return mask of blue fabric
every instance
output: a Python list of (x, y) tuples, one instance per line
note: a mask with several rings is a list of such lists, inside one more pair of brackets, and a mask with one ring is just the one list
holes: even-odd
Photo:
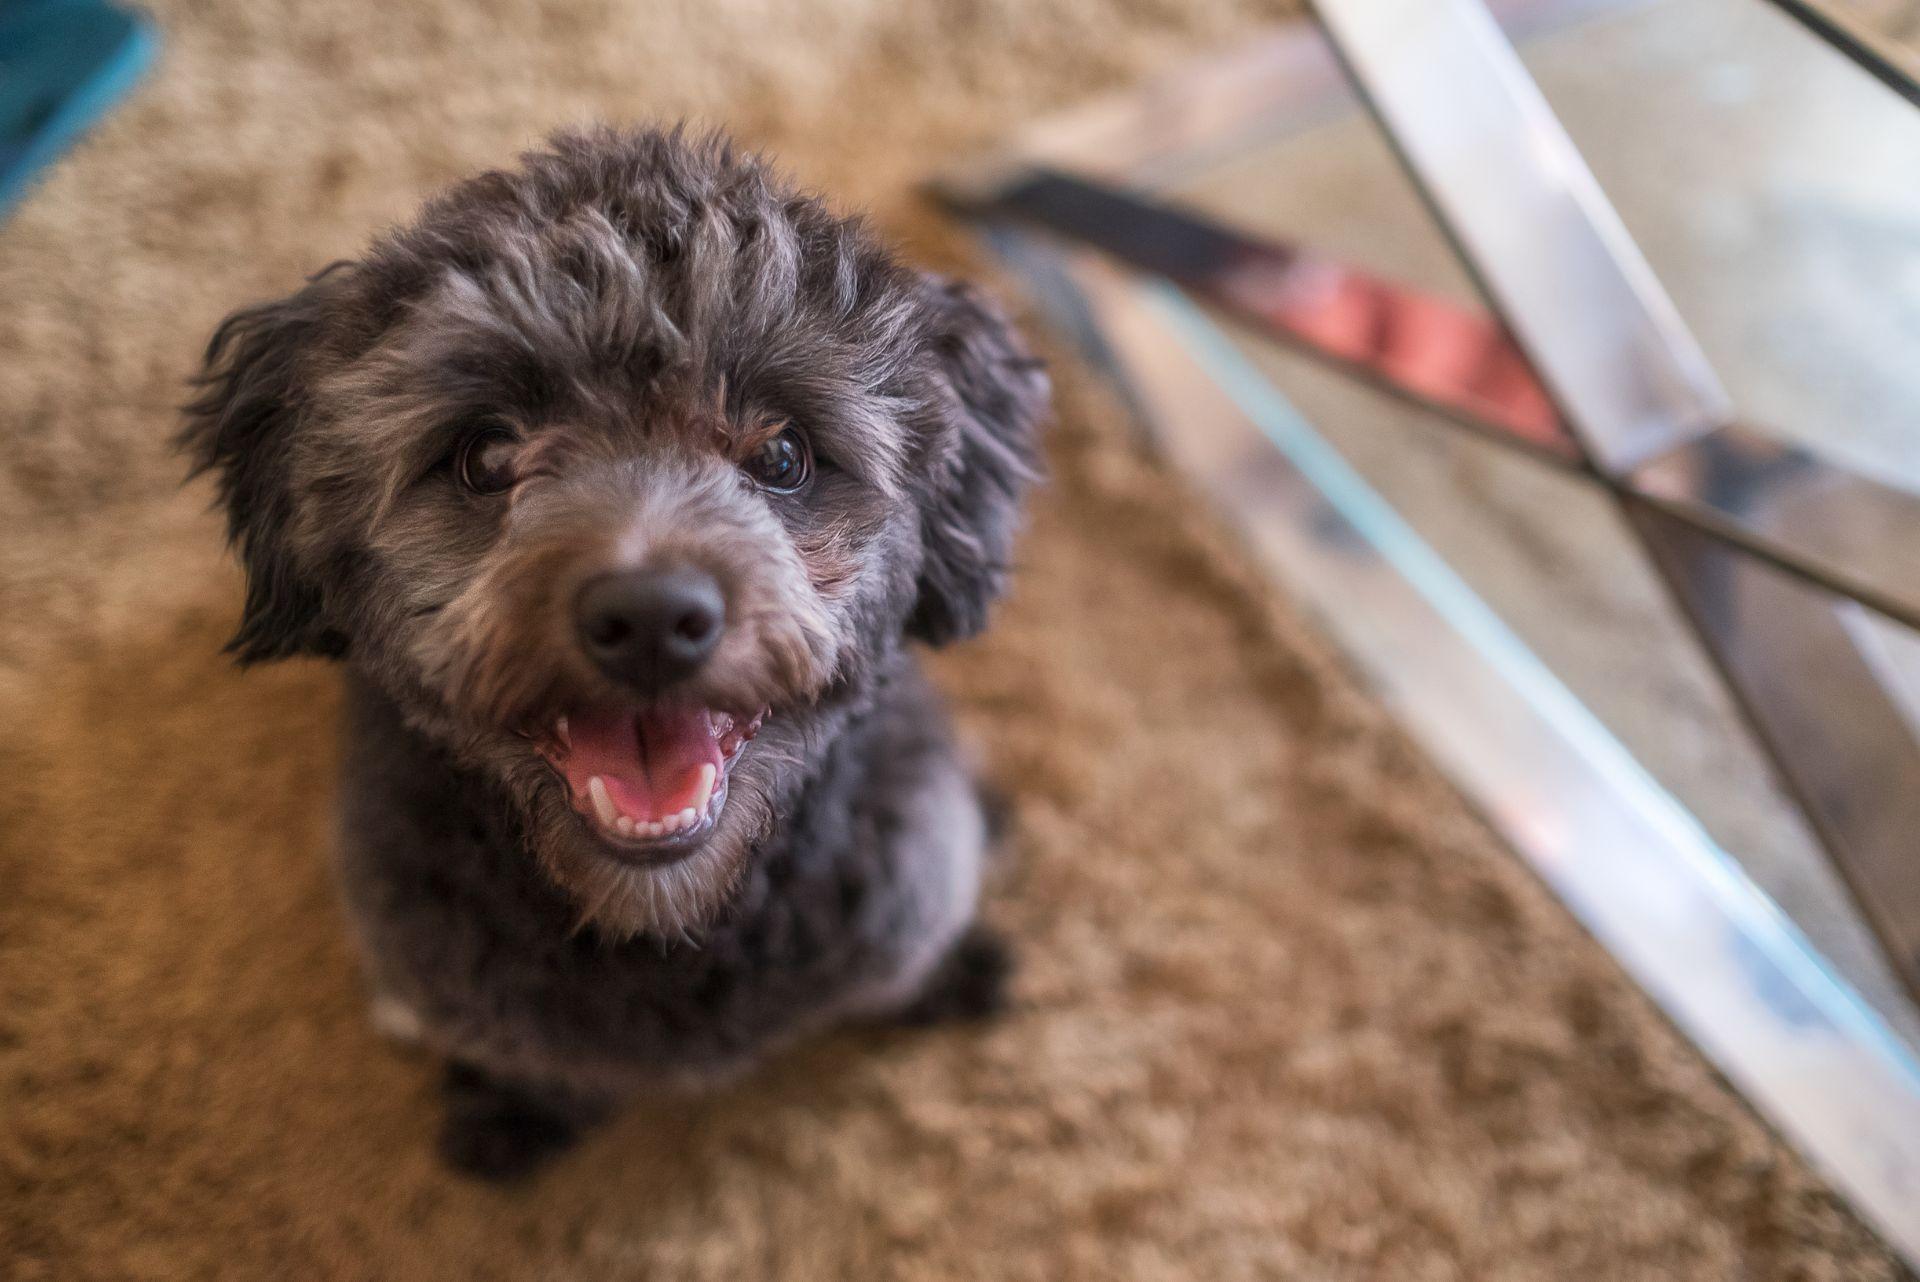
[(0, 217), (22, 197), (33, 174), (47, 164), (132, 87), (150, 63), (157, 46), (157, 35), (149, 21), (95, 0), (0, 0)]

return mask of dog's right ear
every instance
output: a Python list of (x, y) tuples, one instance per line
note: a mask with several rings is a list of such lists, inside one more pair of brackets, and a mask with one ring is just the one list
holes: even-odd
[(308, 406), (307, 365), (321, 333), (326, 299), (334, 287), (331, 267), (288, 298), (239, 310), (223, 320), (209, 343), (177, 444), (192, 460), (192, 475), (213, 471), (227, 515), (229, 540), (239, 551), (247, 582), (242, 621), (226, 648), (242, 665), (299, 654), (338, 654), (341, 645), (323, 624), (320, 595), (298, 568), (288, 543), (293, 510), (290, 477), (292, 444)]

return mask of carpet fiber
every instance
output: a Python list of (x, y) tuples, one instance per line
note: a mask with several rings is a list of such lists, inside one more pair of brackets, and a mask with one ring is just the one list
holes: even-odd
[(1890, 1260), (1670, 1030), (1540, 887), (1512, 861), (1166, 475), (1130, 453), (1114, 407), (1065, 365), (1051, 486), (1039, 502), (1015, 598), (987, 638), (937, 662), (990, 776), (1018, 799), (1012, 858), (989, 909), (1025, 954), (1016, 1013), (987, 1029), (841, 1037), (780, 1061), (716, 1099), (644, 1103), (531, 1188), (503, 1193), (450, 1180), (431, 1160), (434, 1067), (391, 1050), (369, 1030), (327, 871), (335, 683), (317, 663), (236, 674), (216, 655), (238, 601), (204, 486), (182, 492), (164, 441), (198, 346), (224, 310), (286, 289), (457, 174), (504, 159), (551, 125), (594, 117), (701, 116), (778, 151), (803, 178), (864, 206), (924, 259), (952, 264), (963, 248), (909, 193), (912, 177), (1030, 117), (1272, 19), (1258, 0), (726, 0), (722, 3), (182, 0), (161, 7), (167, 45), (155, 78), (0, 229), (0, 727), (0, 1277), (15, 1278), (1367, 1278), (1890, 1277)]

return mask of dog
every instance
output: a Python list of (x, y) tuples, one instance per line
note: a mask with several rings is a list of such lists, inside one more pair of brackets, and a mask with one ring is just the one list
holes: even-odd
[(344, 899), (381, 1025), (445, 1058), (444, 1157), (458, 1169), (497, 1180), (528, 1174), (637, 1092), (701, 1087), (728, 1078), (793, 1040), (845, 1023), (983, 1016), (1001, 1003), (1009, 953), (974, 919), (989, 836), (981, 797), (913, 651), (976, 634), (1005, 585), (1024, 494), (1037, 475), (1048, 379), (1001, 311), (973, 288), (904, 266), (858, 219), (841, 215), (720, 135), (608, 128), (557, 135), (517, 165), (456, 184), (354, 260), (331, 264), (290, 297), (235, 312), (212, 335), (180, 438), (196, 473), (212, 473), (247, 584), (231, 650), (242, 665), (303, 654), (339, 660), (348, 692), (337, 855)]

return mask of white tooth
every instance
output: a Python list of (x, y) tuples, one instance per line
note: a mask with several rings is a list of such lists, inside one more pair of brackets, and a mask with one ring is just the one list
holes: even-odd
[(694, 808), (690, 807), (679, 812), (678, 818), (682, 829), (690, 828), (698, 822), (699, 814)]
[(630, 837), (634, 834), (635, 828), (633, 820), (622, 814), (615, 822), (616, 829), (621, 835)]
[(697, 780), (692, 803), (688, 810), (696, 815), (704, 812), (711, 798), (717, 777), (716, 767), (711, 763), (702, 763)]
[(588, 785), (590, 799), (596, 814), (602, 824), (611, 827), (615, 825), (618, 814), (602, 777), (595, 775), (590, 778)]
[(665, 817), (661, 822), (668, 833), (678, 832), (684, 825), (682, 815), (677, 813)]
[(646, 836), (653, 838), (658, 838), (665, 835), (666, 831), (665, 826), (661, 823), (656, 821), (645, 824)]
[(560, 743), (566, 747), (571, 748), (570, 733), (568, 721), (565, 716), (561, 716), (555, 723), (555, 734)]

